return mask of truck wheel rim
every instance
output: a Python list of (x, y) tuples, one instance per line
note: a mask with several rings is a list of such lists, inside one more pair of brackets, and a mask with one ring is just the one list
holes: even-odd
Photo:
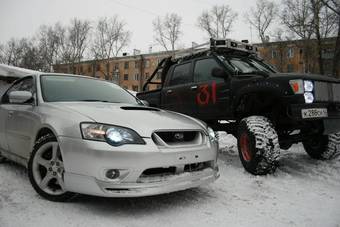
[(34, 179), (38, 187), (43, 191), (51, 195), (60, 195), (65, 193), (64, 178), (64, 166), (59, 146), (57, 142), (48, 142), (39, 148), (35, 154), (34, 159), (33, 157), (32, 171)]
[(240, 138), (240, 143), (241, 153), (244, 160), (248, 162), (251, 160), (251, 152), (249, 146), (249, 137), (247, 133), (243, 133)]

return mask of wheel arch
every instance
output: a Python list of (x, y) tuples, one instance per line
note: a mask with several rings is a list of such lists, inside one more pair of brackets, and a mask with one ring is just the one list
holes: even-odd
[[(251, 89), (247, 89), (239, 92), (235, 97), (235, 100), (233, 104), (233, 115), (240, 120), (245, 117), (253, 115), (267, 115), (270, 113), (266, 110), (270, 107), (275, 106), (282, 106), (282, 98), (281, 100), (282, 94), (276, 89), (265, 89), (259, 90)], [(275, 107), (271, 109), (276, 109)]]

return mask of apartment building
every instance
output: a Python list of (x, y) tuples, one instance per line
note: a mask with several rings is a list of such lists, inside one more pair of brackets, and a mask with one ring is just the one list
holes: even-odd
[[(314, 39), (310, 40), (295, 40), (289, 41), (271, 42), (263, 44), (255, 44), (258, 48), (259, 54), (265, 61), (273, 65), (281, 72), (311, 73), (319, 73), (319, 67), (317, 55), (317, 40)], [(322, 59), (324, 71), (324, 75), (332, 75), (333, 61), (334, 54), (335, 50), (336, 38), (326, 38), (322, 40)], [(337, 70), (337, 75), (340, 76), (340, 67)]]
[[(127, 89), (135, 91), (141, 91), (143, 86), (146, 81), (152, 74), (162, 59), (169, 56), (169, 52), (159, 52), (155, 53), (127, 56), (117, 57), (107, 60), (95, 60), (83, 61), (72, 66), (71, 64), (58, 64), (53, 67), (54, 71), (60, 73), (70, 73), (83, 75), (95, 77), (104, 79), (112, 81), (121, 86)], [(157, 88), (157, 85), (149, 85), (148, 89), (152, 90)], [(157, 75), (154, 81), (160, 81), (160, 75)]]

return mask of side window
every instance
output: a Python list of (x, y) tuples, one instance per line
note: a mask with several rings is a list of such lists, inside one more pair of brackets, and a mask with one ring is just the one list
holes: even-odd
[(29, 78), (22, 80), (16, 83), (6, 92), (2, 98), (2, 103), (7, 104), (5, 103), (9, 103), (9, 93), (13, 91), (29, 91), (33, 94), (34, 93), (34, 89), (33, 78)]
[(196, 61), (195, 67), (194, 70), (194, 78), (195, 82), (207, 81), (212, 80), (219, 80), (223, 81), (223, 79), (221, 78), (216, 78), (212, 77), (211, 73), (214, 68), (221, 68), (221, 66), (217, 63), (215, 59), (211, 58), (207, 58), (209, 59), (204, 59)]
[(192, 82), (192, 79), (190, 73), (190, 69), (191, 63), (187, 63), (180, 65), (176, 66), (173, 72), (173, 74), (169, 84), (171, 86), (182, 84), (184, 84)]

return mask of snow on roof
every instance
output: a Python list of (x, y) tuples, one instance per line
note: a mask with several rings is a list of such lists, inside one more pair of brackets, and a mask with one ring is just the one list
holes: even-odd
[(30, 74), (36, 74), (40, 72), (38, 71), (37, 71), (21, 68), (7, 65), (3, 64), (0, 64), (0, 76), (5, 77), (11, 77), (20, 78)]

